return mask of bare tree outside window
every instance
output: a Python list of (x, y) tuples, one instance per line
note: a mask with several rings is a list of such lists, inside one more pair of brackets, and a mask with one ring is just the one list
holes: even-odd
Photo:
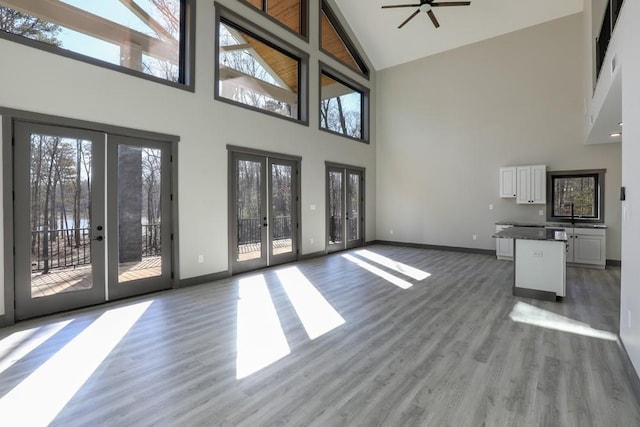
[(323, 73), (321, 81), (322, 87), (320, 107), (320, 126), (324, 129), (357, 139), (362, 139), (362, 108), (363, 94)]

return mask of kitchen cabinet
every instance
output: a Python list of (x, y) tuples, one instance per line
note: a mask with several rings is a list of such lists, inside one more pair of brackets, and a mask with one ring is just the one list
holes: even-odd
[[(497, 259), (506, 260), (513, 260), (513, 239), (501, 238), (496, 240), (496, 253)], [(511, 225), (496, 225), (496, 232), (499, 232), (505, 229), (512, 227)]]
[(500, 198), (516, 198), (517, 186), (517, 178), (516, 167), (504, 167), (500, 169)]
[(519, 204), (546, 204), (546, 165), (535, 165), (533, 166), (524, 166), (516, 168), (517, 174), (517, 193), (516, 202)]
[(606, 230), (600, 229), (567, 228), (568, 241), (567, 252), (567, 262), (576, 265), (581, 265), (598, 268), (605, 268), (606, 264)]
[(506, 167), (500, 168), (500, 198), (515, 198), (518, 204), (546, 204), (546, 165), (533, 165), (531, 166), (522, 166)]

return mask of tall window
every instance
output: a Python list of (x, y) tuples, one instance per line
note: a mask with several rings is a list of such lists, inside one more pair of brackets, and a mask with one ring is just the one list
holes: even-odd
[(588, 171), (548, 172), (549, 199), (547, 208), (549, 220), (584, 222), (602, 222), (604, 218), (604, 170), (592, 170)]
[(369, 71), (367, 67), (343, 28), (334, 12), (330, 8), (326, 1), (322, 0), (321, 5), (320, 41), (321, 49), (328, 54), (352, 69), (368, 77)]
[(217, 46), (218, 54), (216, 72), (217, 83), (216, 94), (217, 99), (298, 121), (305, 121), (307, 108), (303, 90), (306, 86), (306, 66), (308, 55), (296, 50), (280, 40), (262, 30), (218, 4)]
[(363, 141), (368, 141), (368, 106), (369, 98), (367, 89), (352, 81), (323, 65), (321, 69), (320, 94), (320, 128), (335, 133), (351, 138)]
[(183, 85), (192, 85), (187, 68), (187, 50), (191, 45), (192, 31), (187, 31), (192, 21), (193, 0), (104, 0), (100, 1), (66, 0), (29, 1), (19, 0), (2, 0), (0, 8), (0, 36), (75, 58), (141, 75), (163, 81)]
[(308, 6), (308, 0), (241, 0), (260, 10), (275, 21), (282, 25), (286, 28), (303, 37), (307, 38), (308, 28), (307, 22)]

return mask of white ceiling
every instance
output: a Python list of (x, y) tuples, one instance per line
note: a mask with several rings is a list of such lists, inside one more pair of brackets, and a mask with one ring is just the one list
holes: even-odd
[(380, 70), (427, 56), (497, 36), (583, 11), (583, 0), (471, 0), (471, 6), (455, 7), (439, 7), (433, 9), (441, 25), (437, 30), (426, 15), (422, 12), (401, 29), (396, 28), (416, 10), (412, 8), (392, 9), (381, 9), (381, 5), (406, 4), (419, 3), (419, 0), (334, 0), (361, 44), (376, 70)]

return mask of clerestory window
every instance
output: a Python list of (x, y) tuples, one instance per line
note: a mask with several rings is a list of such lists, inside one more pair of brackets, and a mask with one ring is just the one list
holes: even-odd
[(217, 4), (217, 27), (216, 99), (273, 115), (307, 123), (307, 73), (308, 55), (225, 8)]
[(262, 12), (268, 17), (279, 24), (298, 35), (306, 39), (308, 34), (308, 0), (240, 0), (254, 7)]
[(59, 54), (138, 76), (181, 87), (193, 88), (193, 49), (195, 0), (109, 0), (95, 1), (73, 0), (1, 0), (0, 5), (0, 37), (19, 42)]
[(368, 89), (325, 65), (321, 63), (320, 82), (320, 128), (327, 131), (364, 142), (368, 142), (369, 136), (369, 93)]

